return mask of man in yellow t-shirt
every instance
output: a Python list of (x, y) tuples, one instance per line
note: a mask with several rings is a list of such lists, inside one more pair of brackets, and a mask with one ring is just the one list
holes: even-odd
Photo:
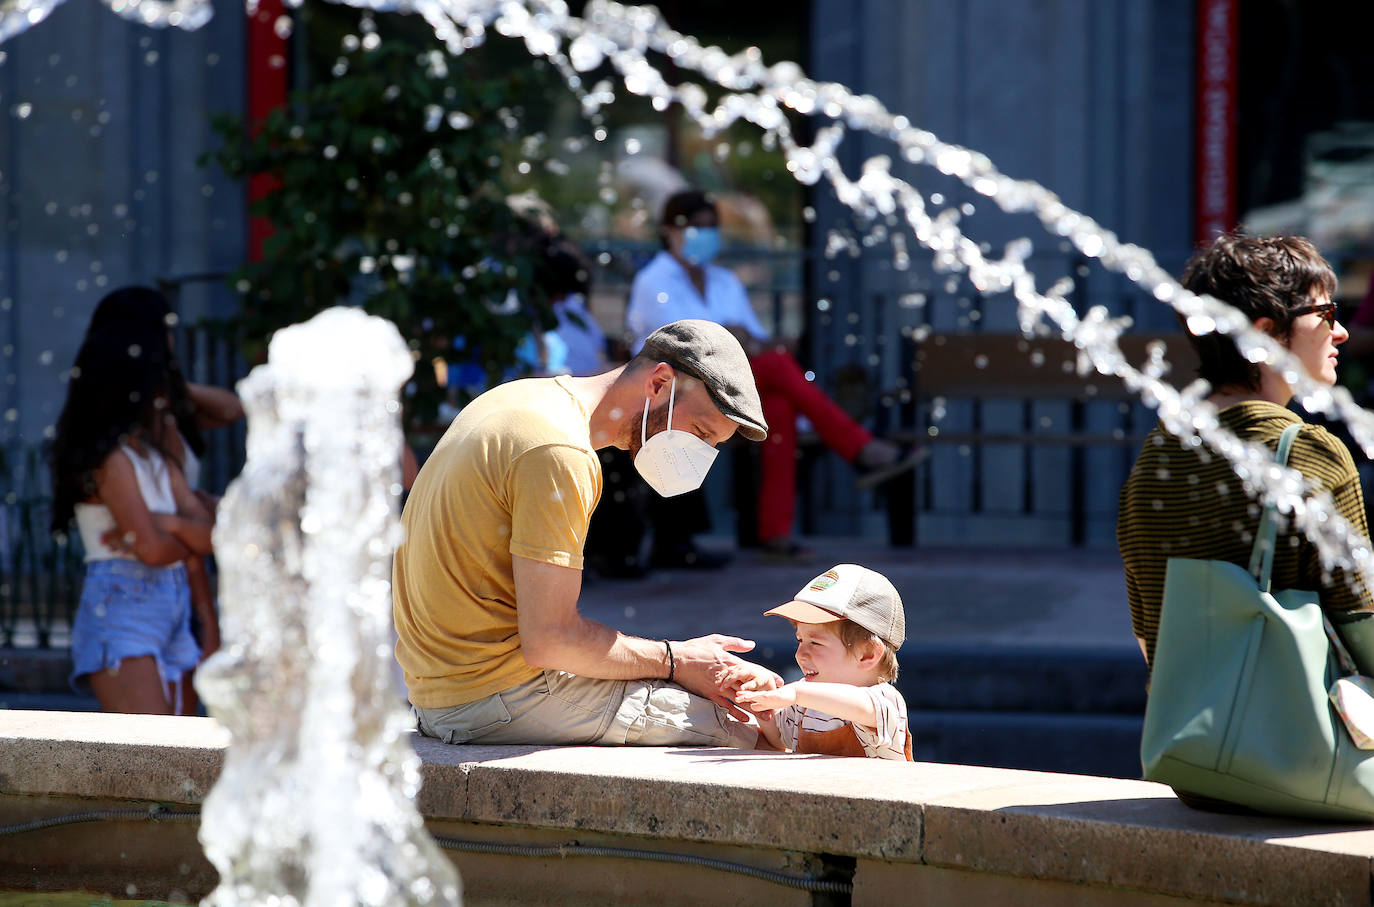
[(715, 678), (754, 643), (717, 634), (679, 642), (635, 638), (581, 616), (577, 609), (585, 536), (603, 485), (596, 449), (612, 446), (629, 450), (641, 475), (662, 495), (679, 494), (699, 486), (718, 446), (737, 431), (754, 442), (766, 438), (767, 428), (745, 351), (727, 330), (709, 321), (687, 320), (668, 324), (651, 335), (640, 354), (627, 365), (597, 376), (524, 379), (499, 386), (479, 396), (456, 418), (418, 474), (402, 517), (407, 536), (394, 557), (393, 595), (397, 650), (421, 733), (452, 743), (570, 743), (756, 746), (758, 731), (725, 696)]

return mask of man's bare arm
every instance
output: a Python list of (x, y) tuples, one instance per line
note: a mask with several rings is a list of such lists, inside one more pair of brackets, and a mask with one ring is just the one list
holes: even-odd
[(577, 609), (581, 580), (581, 571), (516, 556), (513, 560), (519, 630), (523, 657), (531, 666), (561, 670), (587, 677), (606, 679), (667, 678), (670, 667), (665, 643), (627, 636), (610, 627), (582, 616)]
[(731, 653), (752, 650), (754, 642), (718, 634), (688, 640), (667, 642), (633, 637), (582, 616), (577, 609), (581, 571), (516, 556), (513, 560), (519, 630), (523, 657), (532, 666), (567, 671), (581, 676), (605, 679), (666, 679), (671, 674), (675, 683), (744, 717), (748, 717), (723, 695), (715, 677), (741, 660)]

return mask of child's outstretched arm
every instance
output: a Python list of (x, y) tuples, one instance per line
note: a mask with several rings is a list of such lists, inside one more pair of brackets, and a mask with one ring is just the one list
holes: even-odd
[(775, 688), (782, 685), (782, 679), (774, 672), (761, 666), (744, 661), (727, 666), (716, 673), (715, 680), (727, 697), (734, 699), (737, 693), (743, 690), (759, 690)]
[(756, 712), (771, 712), (793, 705), (811, 708), (870, 729), (876, 727), (878, 717), (868, 688), (841, 683), (813, 682), (800, 680), (772, 689), (741, 689), (735, 696), (736, 701)]

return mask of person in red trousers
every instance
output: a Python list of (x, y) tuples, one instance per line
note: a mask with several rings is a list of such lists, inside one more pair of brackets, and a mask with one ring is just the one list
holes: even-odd
[(682, 318), (713, 320), (735, 333), (748, 354), (771, 434), (761, 447), (761, 480), (758, 492), (758, 540), (767, 554), (790, 559), (804, 559), (809, 553), (791, 536), (795, 511), (797, 415), (805, 415), (828, 448), (859, 469), (861, 485), (872, 486), (916, 465), (924, 450), (901, 446), (871, 434), (810, 380), (784, 343), (773, 340), (759, 321), (741, 281), (731, 270), (712, 263), (720, 248), (719, 214), (711, 196), (696, 190), (684, 190), (668, 198), (658, 227), (663, 248), (634, 278), (626, 317), (636, 350), (657, 327)]

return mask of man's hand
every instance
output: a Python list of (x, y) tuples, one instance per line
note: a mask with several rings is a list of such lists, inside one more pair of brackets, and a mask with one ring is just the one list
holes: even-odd
[(689, 691), (710, 700), (744, 721), (749, 721), (749, 714), (736, 706), (725, 693), (716, 678), (733, 666), (748, 664), (731, 653), (751, 651), (755, 645), (754, 641), (718, 634), (673, 643), (672, 649), (675, 663), (674, 681)]

